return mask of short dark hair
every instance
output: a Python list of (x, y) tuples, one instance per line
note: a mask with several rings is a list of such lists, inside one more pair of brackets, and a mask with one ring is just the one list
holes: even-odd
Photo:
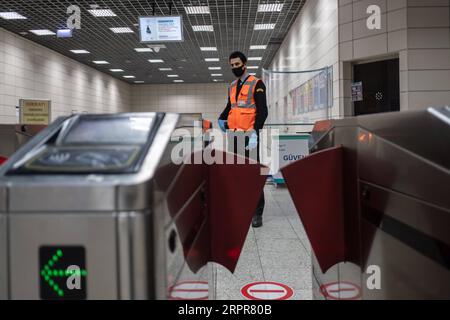
[(240, 58), (244, 65), (245, 64), (247, 63), (247, 58), (245, 54), (239, 51), (236, 51), (232, 53), (229, 58), (229, 62), (232, 59)]

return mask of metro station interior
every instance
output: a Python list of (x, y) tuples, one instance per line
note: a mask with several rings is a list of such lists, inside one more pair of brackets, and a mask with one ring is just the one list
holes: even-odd
[(0, 0), (0, 300), (450, 300), (450, 0), (59, 0)]

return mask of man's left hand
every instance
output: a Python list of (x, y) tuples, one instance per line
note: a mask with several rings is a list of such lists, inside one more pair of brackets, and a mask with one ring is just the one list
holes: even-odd
[(257, 132), (253, 132), (251, 136), (250, 135), (249, 143), (247, 148), (248, 150), (252, 150), (256, 148), (257, 148), (258, 142), (258, 137), (256, 133)]

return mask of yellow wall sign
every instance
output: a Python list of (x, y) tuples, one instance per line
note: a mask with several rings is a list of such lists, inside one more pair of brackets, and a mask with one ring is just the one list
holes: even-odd
[(51, 100), (32, 100), (20, 99), (20, 124), (35, 125), (46, 125), (50, 124), (51, 120)]

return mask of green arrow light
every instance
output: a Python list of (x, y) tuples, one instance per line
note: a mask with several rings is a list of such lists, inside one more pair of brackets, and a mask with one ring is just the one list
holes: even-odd
[(63, 251), (59, 248), (53, 256), (52, 256), (44, 267), (40, 272), (40, 274), (44, 279), (45, 281), (56, 294), (60, 297), (64, 297), (65, 293), (55, 282), (52, 278), (54, 277), (67, 278), (73, 274), (81, 275), (83, 277), (87, 277), (87, 271), (84, 269), (79, 270), (81, 271), (58, 269), (53, 269), (54, 265), (63, 257)]

